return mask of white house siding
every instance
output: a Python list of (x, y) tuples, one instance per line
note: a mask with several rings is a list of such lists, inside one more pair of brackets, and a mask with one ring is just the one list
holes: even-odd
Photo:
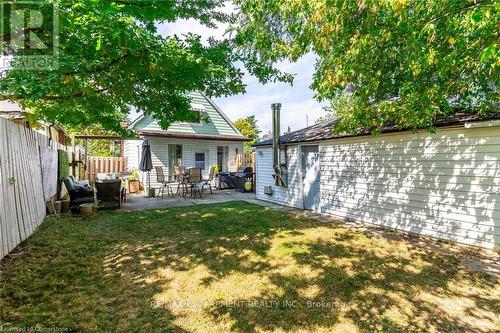
[(127, 168), (129, 171), (132, 170), (138, 170), (140, 161), (140, 153), (142, 144), (142, 140), (125, 140), (124, 143), (124, 156), (127, 157)]
[[(435, 134), (424, 132), (414, 134), (409, 132), (339, 139), (320, 142), (321, 199), (318, 211), (372, 224), (399, 229), (405, 231), (487, 248), (500, 247), (500, 127), (466, 129), (462, 127), (442, 129)], [(258, 167), (258, 192), (262, 191), (264, 185), (272, 184), (272, 164), (260, 163)], [(299, 207), (300, 198), (300, 191), (288, 188), (287, 193), (295, 193), (295, 197), (274, 201)], [(270, 148), (258, 148), (266, 154), (272, 155)], [(257, 198), (272, 201), (262, 193), (258, 193)], [(292, 182), (291, 186), (302, 186), (300, 182)]]
[[(154, 167), (158, 166), (162, 166), (166, 177), (168, 177), (168, 144), (175, 144), (182, 145), (183, 151), (183, 165), (187, 168), (194, 167), (194, 151), (208, 151), (208, 158), (207, 169), (203, 171), (203, 177), (208, 177), (209, 167), (213, 166), (217, 164), (217, 146), (228, 146), (228, 166), (230, 171), (236, 171), (237, 166), (234, 163), (237, 149), (240, 154), (243, 150), (243, 142), (222, 141), (181, 139), (156, 137), (146, 137), (151, 147), (153, 169), (150, 173), (151, 187), (157, 187), (161, 185), (156, 181), (156, 175)], [(125, 155), (129, 160), (135, 157), (137, 146), (142, 144), (142, 140), (127, 140), (125, 143)], [(141, 180), (146, 183), (146, 175), (142, 173)], [(127, 151), (131, 152), (131, 156), (127, 156)], [(132, 147), (128, 151), (127, 145)]]
[[(170, 125), (166, 131), (168, 133), (202, 134), (213, 135), (225, 135), (242, 136), (231, 124), (230, 120), (228, 120), (220, 110), (216, 109), (216, 105), (210, 100), (202, 94), (197, 92), (189, 93), (189, 96), (196, 105), (202, 105), (205, 111), (205, 115), (208, 116), (208, 122), (204, 121), (198, 124), (183, 122), (175, 122)], [(150, 116), (145, 116), (134, 125), (132, 129), (147, 131), (163, 131), (157, 121)]]
[[(270, 146), (262, 147), (258, 147), (256, 155), (256, 198), (263, 200), (299, 208), (303, 207), (301, 178), (300, 153), (299, 146), (287, 146), (288, 170), (288, 180), (289, 184), (288, 188), (274, 186), (272, 149)], [(273, 190), (272, 195), (264, 194), (264, 186), (272, 186)]]

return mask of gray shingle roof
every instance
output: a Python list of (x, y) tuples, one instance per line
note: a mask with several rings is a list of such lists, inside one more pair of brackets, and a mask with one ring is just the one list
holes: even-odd
[[(335, 118), (335, 119), (316, 124), (303, 129), (292, 132), (281, 136), (279, 142), (284, 144), (291, 143), (305, 142), (326, 140), (338, 138), (367, 135), (370, 135), (371, 131), (364, 128), (359, 129), (356, 134), (334, 134), (332, 128), (339, 118)], [(452, 116), (437, 119), (434, 123), (434, 127), (442, 127), (462, 124), (468, 122), (500, 119), (500, 112), (496, 111), (485, 115), (480, 115), (463, 112), (457, 112)], [(381, 132), (383, 133), (403, 131), (408, 131), (408, 129), (403, 129), (396, 127), (398, 126), (388, 124), (382, 128)], [(260, 146), (272, 145), (272, 139), (268, 139), (254, 144), (255, 147)]]

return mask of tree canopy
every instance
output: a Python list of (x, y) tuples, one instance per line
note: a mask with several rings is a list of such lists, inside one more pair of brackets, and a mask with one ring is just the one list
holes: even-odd
[(245, 151), (250, 150), (252, 145), (259, 141), (259, 133), (262, 132), (258, 129), (257, 122), (254, 115), (252, 115), (245, 118), (240, 118), (234, 122), (235, 127), (245, 136), (252, 140), (244, 143), (244, 147)]
[(252, 64), (274, 64), (282, 60), (295, 61), (311, 51), (317, 56), (312, 86), (318, 99), (331, 101), (331, 106), (342, 119), (336, 127), (337, 131), (355, 132), (361, 126), (376, 132), (385, 123), (392, 123), (404, 128), (432, 128), (433, 119), (448, 115), (458, 108), (467, 109), (474, 113), (499, 112), (500, 52), (498, 41), (498, 29), (500, 2), (484, 0), (366, 0), (360, 1), (320, 0), (289, 1), (285, 0), (235, 0), (240, 7), (237, 23), (233, 26), (234, 40), (240, 53), (253, 60), (247, 61), (251, 72), (266, 81), (265, 72), (258, 70), (252, 71)]
[[(32, 112), (28, 117), (41, 118), (74, 127), (96, 123), (108, 130), (121, 131), (120, 122), (125, 120), (130, 108), (153, 116), (164, 129), (173, 121), (189, 120), (195, 116), (186, 93), (192, 91), (201, 91), (211, 96), (228, 95), (243, 92), (242, 71), (233, 64), (237, 59), (228, 40), (210, 40), (205, 44), (199, 36), (191, 34), (182, 37), (174, 36), (161, 36), (157, 30), (157, 24), (184, 19), (193, 19), (209, 27), (229, 21), (231, 17), (218, 11), (224, 4), (223, 0), (166, 1), (162, 0), (125, 0), (103, 1), (55, 0), (36, 3), (43, 14), (51, 13), (53, 4), (58, 5), (59, 29), (58, 46), (53, 43), (52, 20), (44, 20), (41, 26), (29, 24), (18, 31), (3, 30), (0, 41), (4, 51), (13, 35), (35, 33), (41, 42), (59, 51), (57, 68), (45, 71), (27, 70), (14, 66), (0, 76), (0, 98), (19, 103)], [(46, 50), (26, 49), (17, 49), (13, 54), (15, 58), (30, 55), (45, 54)], [(22, 8), (23, 4), (7, 3), (2, 5), (6, 13)]]
[[(59, 26), (58, 43), (53, 45), (52, 20), (44, 20), (41, 26), (29, 24), (19, 31), (2, 30), (0, 45), (4, 48), (16, 34), (34, 34), (49, 47), (58, 49), (58, 67), (47, 71), (29, 71), (15, 66), (0, 76), (0, 98), (19, 103), (32, 112), (29, 116), (74, 127), (96, 123), (106, 130), (122, 131), (119, 125), (133, 108), (156, 119), (162, 128), (167, 128), (173, 121), (190, 121), (197, 115), (190, 111), (190, 101), (185, 93), (199, 90), (210, 96), (222, 96), (244, 92), (243, 73), (237, 64), (242, 63), (250, 73), (264, 82), (276, 80), (291, 81), (293, 76), (277, 71), (275, 64), (283, 60), (294, 61), (311, 52), (317, 56), (312, 86), (319, 100), (331, 101), (331, 107), (342, 119), (336, 130), (351, 132), (362, 126), (377, 131), (384, 123), (392, 123), (405, 128), (431, 128), (434, 118), (452, 113), (457, 106), (475, 113), (499, 112), (500, 51), (498, 40), (499, 2), (488, 0), (372, 0), (355, 1), (333, 0), (234, 0), (238, 13), (233, 17), (220, 11), (226, 5), (224, 0), (167, 1), (163, 0), (125, 0), (103, 1), (53, 0), (36, 2), (42, 13), (50, 13), (54, 4), (58, 7)], [(193, 19), (209, 27), (222, 23), (231, 23), (231, 35), (222, 40), (210, 39), (206, 44), (196, 34), (163, 36), (158, 33), (157, 24), (173, 22), (180, 19)], [(22, 48), (13, 52), (14, 58), (46, 51)], [(27, 6), (20, 3), (6, 3), (2, 5), (2, 14)]]

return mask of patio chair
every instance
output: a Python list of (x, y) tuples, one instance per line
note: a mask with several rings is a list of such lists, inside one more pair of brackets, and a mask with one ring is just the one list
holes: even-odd
[(81, 180), (79, 181), (72, 175), (67, 176), (72, 180), (74, 184), (86, 187), (91, 187), (89, 181), (87, 180)]
[(211, 183), (213, 180), (215, 176), (215, 172), (216, 166), (214, 166), (210, 168), (210, 170), (208, 178), (202, 180), (201, 194), (203, 194), (204, 187), (207, 186), (209, 187), (210, 193), (211, 195), (212, 193), (212, 188)]
[(173, 192), (169, 186), (168, 185), (169, 182), (165, 176), (164, 172), (163, 171), (163, 167), (159, 166), (158, 166), (156, 168), (155, 166), (156, 176), (157, 182), (161, 184), (159, 188), (157, 189), (161, 192), (161, 196), (163, 199), (164, 190), (167, 189), (167, 196), (170, 194), (168, 193), (172, 191), (172, 197), (173, 195), (174, 197)]
[(70, 208), (77, 208), (80, 204), (87, 203), (94, 203), (94, 192), (92, 187), (83, 186), (74, 183), (72, 177), (67, 177), (62, 180), (65, 186), (68, 191), (70, 198)]
[(174, 169), (173, 180), (175, 181), (179, 181), (182, 176), (186, 175), (186, 167), (182, 166), (175, 166)]
[(200, 168), (191, 168), (189, 169), (188, 170), (188, 183), (191, 194), (191, 197), (196, 196), (196, 193), (198, 193), (201, 199), (202, 194), (200, 190), (199, 185), (201, 183), (202, 179), (202, 169)]
[(122, 186), (122, 179), (113, 179), (111, 180), (100, 180), (96, 181), (95, 185), (96, 189), (96, 194), (100, 209), (101, 208), (120, 208), (122, 200), (123, 193)]
[(188, 180), (188, 176), (186, 173), (186, 168), (182, 166), (176, 166), (174, 169), (174, 176), (175, 182), (171, 184), (173, 185), (177, 185), (177, 193), (180, 196), (186, 197), (186, 195), (188, 191), (188, 186), (187, 182)]

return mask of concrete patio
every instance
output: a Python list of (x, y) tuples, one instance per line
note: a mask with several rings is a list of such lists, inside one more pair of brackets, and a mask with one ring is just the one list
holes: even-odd
[(219, 203), (231, 201), (245, 201), (262, 205), (264, 202), (256, 200), (255, 193), (243, 193), (232, 190), (214, 190), (212, 194), (208, 192), (204, 192), (201, 198), (197, 197), (192, 197), (189, 195), (185, 198), (177, 196), (173, 197), (165, 195), (162, 199), (161, 196), (157, 197), (148, 198), (141, 192), (127, 195), (127, 202), (122, 204), (122, 210), (130, 211), (159, 208), (170, 207), (184, 206), (202, 204)]

